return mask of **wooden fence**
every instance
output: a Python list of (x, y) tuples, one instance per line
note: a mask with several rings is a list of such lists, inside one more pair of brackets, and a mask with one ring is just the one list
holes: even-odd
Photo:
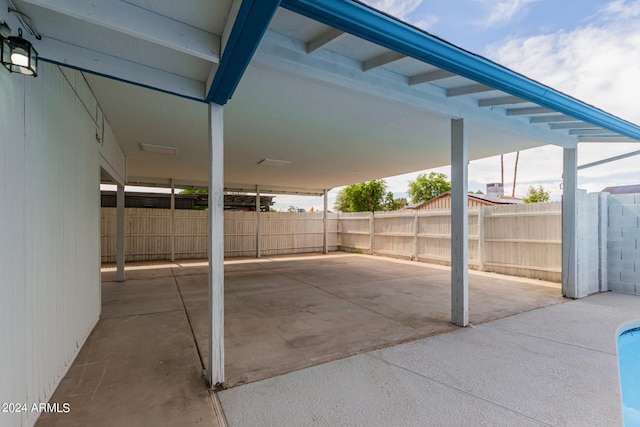
[[(469, 267), (479, 270), (556, 281), (561, 281), (561, 203), (532, 204), (469, 208)], [(446, 210), (411, 211), (338, 214), (340, 249), (347, 251), (386, 255), (445, 265), (450, 265), (450, 211)]]
[[(286, 254), (323, 251), (323, 213), (265, 213), (260, 215), (261, 237), (261, 254), (266, 255)], [(126, 208), (125, 213), (125, 260), (130, 261), (142, 261), (171, 259), (171, 210), (164, 209)], [(175, 210), (174, 254), (176, 259), (199, 258), (207, 258), (207, 244), (208, 212), (195, 210)], [(225, 215), (225, 256), (256, 256), (256, 214), (252, 212), (242, 212), (228, 211)], [(102, 262), (115, 262), (116, 250), (116, 208), (102, 208), (101, 234)], [(331, 251), (338, 250), (337, 223), (337, 214), (328, 214), (328, 246)]]
[[(561, 203), (544, 203), (470, 208), (469, 213), (469, 266), (479, 270), (556, 281), (561, 281)], [(341, 250), (391, 256), (444, 265), (450, 265), (450, 210), (424, 210), (414, 211), (376, 212), (328, 214), (328, 246), (330, 251)], [(261, 213), (261, 254), (266, 255), (320, 252), (323, 246), (323, 213)], [(125, 213), (125, 255), (127, 261), (171, 259), (171, 225), (170, 210), (126, 208)], [(176, 259), (207, 258), (207, 211), (175, 210), (174, 250)], [(225, 256), (256, 256), (256, 214), (252, 212), (225, 212)], [(115, 262), (115, 208), (102, 208), (102, 262)]]

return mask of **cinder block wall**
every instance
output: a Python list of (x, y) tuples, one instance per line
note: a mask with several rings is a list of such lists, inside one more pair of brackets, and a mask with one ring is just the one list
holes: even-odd
[(600, 258), (599, 243), (599, 193), (594, 193), (588, 194), (583, 190), (579, 190), (578, 195), (577, 236), (578, 293), (577, 297), (581, 298), (593, 293), (603, 290), (601, 286), (599, 274)]
[(608, 272), (607, 276), (609, 290), (617, 292), (640, 295), (640, 193), (630, 195), (615, 195), (608, 197), (608, 225), (607, 232)]

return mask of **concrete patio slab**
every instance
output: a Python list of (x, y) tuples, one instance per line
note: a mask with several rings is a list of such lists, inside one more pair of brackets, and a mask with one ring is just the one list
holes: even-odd
[(140, 314), (145, 314), (183, 310), (183, 306), (173, 277), (154, 276), (144, 279), (126, 280), (126, 287), (122, 283), (112, 282), (102, 283), (102, 307), (101, 318), (106, 318)]
[[(296, 371), (338, 359), (338, 368), (321, 381), (342, 384), (353, 369), (348, 357), (460, 328), (449, 323), (449, 268), (377, 257), (341, 253), (228, 261), (225, 265), (225, 334), (227, 387), (257, 381)], [(71, 403), (71, 414), (45, 414), (39, 421), (39, 426), (111, 425), (217, 425), (217, 398), (208, 392), (201, 372), (207, 358), (208, 324), (207, 263), (190, 261), (165, 265), (135, 265), (128, 268), (126, 282), (108, 282), (116, 277), (109, 269), (103, 272), (103, 312), (100, 320), (50, 402)], [(368, 355), (352, 359), (365, 370), (344, 393), (362, 394), (356, 414), (345, 419), (357, 419), (387, 401), (396, 408), (378, 416), (378, 421), (395, 419), (410, 410), (416, 423), (428, 416), (435, 420), (501, 420), (498, 424), (528, 424), (527, 414), (508, 410), (470, 391), (461, 394), (432, 379), (430, 386), (408, 374), (409, 368), (399, 368), (378, 356)], [(471, 318), (478, 322), (564, 301), (556, 284), (475, 272), (470, 273)], [(314, 420), (332, 421), (343, 412), (321, 405), (340, 396), (326, 390), (327, 395), (310, 406)], [(252, 397), (230, 404), (233, 421), (243, 406), (252, 417)], [(284, 425), (299, 425), (299, 411), (308, 412), (301, 400), (301, 406), (287, 409), (293, 418)], [(391, 368), (391, 377), (406, 382), (404, 392), (392, 391), (387, 374)], [(369, 392), (363, 391), (370, 377), (377, 385)], [(462, 414), (445, 402), (469, 408)], [(266, 421), (245, 425), (262, 425), (277, 415), (264, 414)], [(418, 400), (418, 396), (430, 396), (428, 406)], [(303, 375), (300, 387), (307, 381)]]
[(615, 340), (616, 330), (621, 323), (640, 317), (640, 296), (604, 293), (466, 328), (355, 356), (223, 391), (219, 394), (229, 426), (325, 425), (410, 426), (513, 425), (615, 426), (622, 423)]
[(202, 376), (202, 369), (184, 310), (141, 315), (130, 315), (101, 319), (49, 402), (70, 403), (70, 413), (45, 413), (38, 419), (37, 427), (57, 426), (135, 426), (186, 425), (217, 426), (214, 406)]
[(221, 392), (220, 396), (229, 426), (445, 426), (540, 426), (538, 422), (487, 401), (393, 366), (367, 355), (358, 355), (346, 359), (306, 369), (292, 374), (242, 386)]
[[(225, 263), (225, 365), (227, 387), (263, 379), (337, 359), (456, 329), (450, 322), (450, 275), (449, 268), (374, 256), (339, 253), (328, 255), (308, 255), (231, 261)], [(559, 285), (492, 274), (472, 272), (470, 276), (470, 292), (471, 322), (478, 323), (562, 302)], [(208, 303), (207, 274), (175, 275), (203, 361), (208, 359)], [(197, 273), (192, 267), (173, 267), (175, 271), (188, 270)]]

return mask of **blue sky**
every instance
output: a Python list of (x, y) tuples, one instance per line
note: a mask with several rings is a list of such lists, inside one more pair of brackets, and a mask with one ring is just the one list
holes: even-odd
[(487, 46), (493, 43), (512, 38), (523, 38), (562, 31), (568, 31), (597, 19), (607, 2), (594, 0), (573, 1), (567, 0), (428, 0), (381, 1), (366, 1), (370, 5), (385, 11), (403, 20), (419, 27), (458, 46), (476, 53), (485, 54)]
[[(367, 4), (423, 29), (460, 47), (488, 58), (525, 75), (636, 124), (640, 124), (640, 0), (364, 0)], [(520, 152), (515, 196), (524, 196), (529, 185), (542, 185), (551, 192), (552, 200), (560, 200), (562, 176), (562, 151), (559, 147), (547, 146)], [(580, 171), (579, 187), (591, 192), (599, 191), (608, 186), (640, 183), (640, 156)], [(486, 183), (500, 181), (500, 156), (471, 162), (469, 166), (469, 189), (484, 191)], [(578, 161), (582, 164), (640, 149), (640, 144), (579, 144)], [(278, 195), (276, 208), (285, 209), (291, 205), (308, 209), (322, 207), (322, 198), (304, 198)], [(417, 173), (385, 178), (397, 198), (406, 196), (407, 183), (417, 177)], [(511, 193), (515, 158), (515, 152), (505, 155), (505, 193)], [(329, 203), (332, 208), (338, 189), (330, 191)], [(434, 169), (449, 174), (449, 167)]]

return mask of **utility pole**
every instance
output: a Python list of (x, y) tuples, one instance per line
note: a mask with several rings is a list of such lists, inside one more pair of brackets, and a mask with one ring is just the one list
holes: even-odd
[(514, 173), (513, 185), (512, 192), (512, 197), (515, 197), (516, 181), (517, 176), (517, 172), (519, 157), (519, 151), (517, 151), (515, 162)]

